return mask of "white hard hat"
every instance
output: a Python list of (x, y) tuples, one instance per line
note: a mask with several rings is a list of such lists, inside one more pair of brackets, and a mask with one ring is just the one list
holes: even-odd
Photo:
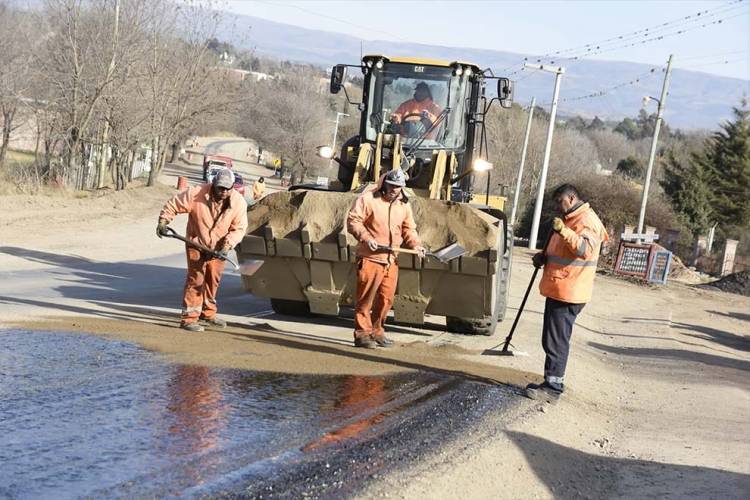
[(401, 187), (406, 187), (406, 177), (405, 173), (401, 170), (392, 170), (386, 174), (385, 179), (385, 183), (396, 186)]

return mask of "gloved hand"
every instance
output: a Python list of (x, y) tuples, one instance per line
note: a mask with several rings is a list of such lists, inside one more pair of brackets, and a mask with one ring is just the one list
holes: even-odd
[(167, 234), (167, 233), (166, 229), (169, 223), (167, 220), (163, 219), (160, 218), (156, 229), (156, 235), (160, 238)]
[(228, 256), (229, 252), (234, 248), (230, 245), (226, 244), (216, 253), (219, 255), (222, 260), (226, 260)]
[(539, 269), (543, 267), (546, 263), (546, 255), (542, 252), (537, 252), (539, 253), (534, 254), (532, 258), (532, 262), (535, 268)]
[(565, 227), (564, 222), (559, 218), (557, 217), (553, 219), (552, 224), (552, 228), (554, 231), (559, 233)]
[(370, 250), (374, 252), (378, 250), (379, 244), (374, 240), (369, 240), (368, 242), (367, 240), (367, 245)]
[(414, 248), (418, 253), (418, 256), (422, 258), (424, 258), (426, 254), (426, 248), (420, 245)]

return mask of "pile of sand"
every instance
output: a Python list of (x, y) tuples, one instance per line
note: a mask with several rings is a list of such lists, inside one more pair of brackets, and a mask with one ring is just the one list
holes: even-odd
[(708, 287), (718, 289), (725, 292), (737, 294), (750, 297), (750, 269), (736, 273), (730, 274), (716, 281), (701, 286), (704, 287)]
[(704, 281), (699, 273), (685, 266), (681, 259), (675, 255), (673, 255), (668, 278), (672, 280), (690, 284), (696, 284), (701, 283)]
[[(265, 225), (272, 227), (276, 238), (299, 238), (301, 227), (307, 229), (313, 242), (335, 242), (345, 226), (347, 215), (358, 194), (317, 191), (286, 191), (267, 196), (251, 207), (248, 213), (249, 224), (248, 234), (261, 236)], [(436, 250), (456, 241), (467, 249), (469, 255), (475, 255), (495, 247), (498, 229), (492, 223), (493, 219), (480, 211), (464, 204), (413, 197), (409, 200), (412, 206), (418, 231), (424, 246)], [(350, 245), (356, 244), (356, 240), (349, 234), (348, 239)]]

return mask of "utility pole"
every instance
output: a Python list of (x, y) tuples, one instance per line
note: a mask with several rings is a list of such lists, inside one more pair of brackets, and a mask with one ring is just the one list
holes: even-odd
[[(342, 115), (348, 117), (351, 115), (341, 112), (337, 112), (335, 124), (335, 128), (333, 138), (332, 146), (331, 146), (335, 156), (337, 136), (339, 124), (339, 120)], [(329, 162), (329, 166), (333, 167), (333, 156)]]
[(656, 152), (658, 137), (662, 121), (662, 117), (669, 84), (673, 55), (670, 55), (668, 61), (666, 70), (660, 99), (656, 99), (647, 95), (644, 99), (644, 104), (649, 100), (656, 100), (658, 103), (657, 114), (652, 141), (643, 192), (638, 222), (637, 233), (639, 235), (643, 234), (645, 215), (652, 170)]
[(532, 99), (529, 110), (529, 115), (526, 128), (521, 160), (515, 189), (513, 202), (510, 223), (512, 227), (515, 223), (518, 203), (521, 186), (522, 178), (525, 162), (533, 115), (535, 104), (535, 97), (532, 97)]
[(524, 67), (550, 72), (555, 74), (555, 79), (548, 131), (545, 147), (543, 163), (535, 205), (531, 231), (529, 239), (529, 249), (535, 249), (536, 247), (539, 227), (547, 174), (556, 115), (561, 77), (566, 72), (564, 67), (555, 67), (547, 65), (535, 65), (526, 63)]

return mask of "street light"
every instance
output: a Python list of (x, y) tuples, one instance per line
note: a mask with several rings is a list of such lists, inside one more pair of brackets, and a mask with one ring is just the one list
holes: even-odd
[(640, 236), (643, 232), (645, 219), (645, 215), (652, 172), (657, 146), (659, 133), (661, 125), (665, 102), (668, 91), (673, 55), (670, 55), (668, 61), (663, 84), (661, 95), (659, 99), (649, 96), (644, 96), (643, 101), (644, 108), (650, 100), (655, 100), (658, 104), (656, 119), (647, 168), (642, 197), (636, 234)]
[(526, 63), (524, 67), (548, 72), (556, 74), (555, 80), (546, 142), (542, 167), (536, 200), (529, 242), (529, 249), (536, 249), (537, 239), (547, 174), (549, 163), (552, 141), (557, 109), (561, 77), (565, 72), (565, 67), (555, 67), (547, 65), (535, 65)]
[[(334, 132), (332, 144), (332, 150), (335, 151), (336, 147), (337, 136), (339, 123), (339, 120), (341, 116), (349, 117), (351, 115), (341, 112), (337, 112)], [(333, 165), (333, 153), (331, 153), (331, 156), (327, 157), (332, 159), (329, 163), (329, 167)]]

